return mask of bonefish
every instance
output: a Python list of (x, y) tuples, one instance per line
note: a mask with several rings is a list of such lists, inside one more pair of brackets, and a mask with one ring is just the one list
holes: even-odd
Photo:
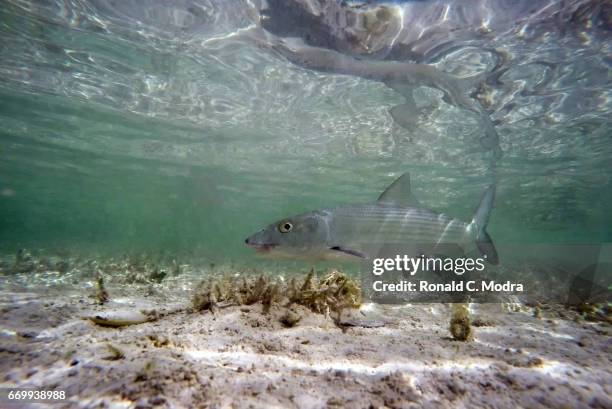
[(340, 255), (356, 258), (371, 259), (376, 255), (370, 253), (371, 245), (400, 244), (407, 244), (415, 243), (432, 245), (431, 249), (443, 248), (447, 245), (457, 246), (464, 254), (476, 248), (483, 257), (491, 264), (498, 264), (498, 255), (492, 240), (486, 230), (495, 196), (495, 186), (491, 185), (484, 192), (471, 222), (465, 222), (421, 207), (410, 191), (410, 174), (405, 173), (395, 181), (383, 192), (375, 203), (355, 204), (317, 210), (279, 220), (247, 238), (245, 243), (263, 253), (282, 256), (318, 259), (324, 259)]

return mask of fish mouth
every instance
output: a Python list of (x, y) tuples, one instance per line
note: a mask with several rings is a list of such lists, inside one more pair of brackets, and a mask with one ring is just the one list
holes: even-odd
[(276, 244), (268, 243), (262, 244), (264, 243), (254, 243), (246, 242), (246, 244), (250, 247), (254, 249), (259, 253), (267, 253), (274, 249), (277, 245)]

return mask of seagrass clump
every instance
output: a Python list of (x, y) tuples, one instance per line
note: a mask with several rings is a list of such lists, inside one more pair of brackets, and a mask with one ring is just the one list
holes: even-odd
[(462, 303), (460, 304), (453, 304), (452, 308), (450, 324), (450, 331), (453, 339), (460, 341), (470, 341), (474, 339), (473, 331), (470, 320), (468, 305), (466, 304)]
[(339, 315), (345, 308), (358, 308), (361, 304), (361, 293), (359, 285), (354, 279), (343, 273), (333, 270), (323, 275), (319, 280), (313, 269), (302, 278), (292, 277), (288, 282), (278, 278), (273, 278), (263, 274), (256, 277), (226, 275), (220, 278), (208, 278), (202, 281), (195, 289), (192, 300), (192, 311), (210, 310), (214, 313), (220, 308), (232, 305), (250, 305), (261, 303), (263, 312), (267, 314), (272, 306), (277, 305), (288, 307), (294, 304), (301, 305), (316, 313), (327, 314), (333, 312)]

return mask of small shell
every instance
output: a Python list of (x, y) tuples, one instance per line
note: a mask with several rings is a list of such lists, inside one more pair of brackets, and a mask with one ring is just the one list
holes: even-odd
[(153, 320), (155, 316), (147, 315), (137, 310), (119, 309), (114, 310), (110, 310), (98, 313), (94, 315), (87, 317), (88, 318), (95, 323), (102, 326), (117, 327), (138, 324)]

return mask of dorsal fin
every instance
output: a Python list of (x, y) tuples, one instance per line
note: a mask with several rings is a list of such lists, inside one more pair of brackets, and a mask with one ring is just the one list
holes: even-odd
[(406, 172), (393, 182), (378, 198), (378, 203), (383, 204), (393, 205), (401, 207), (412, 207), (419, 206), (419, 202), (414, 196), (411, 191), (410, 174)]

